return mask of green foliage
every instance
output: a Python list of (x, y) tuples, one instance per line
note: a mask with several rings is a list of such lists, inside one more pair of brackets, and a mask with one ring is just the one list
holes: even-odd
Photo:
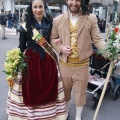
[(22, 54), (19, 48), (14, 48), (14, 49), (7, 51), (7, 52), (4, 64), (5, 71), (2, 71), (7, 74), (7, 80), (12, 79), (14, 79), (20, 70), (22, 72), (27, 66), (27, 64), (25, 62), (25, 58), (26, 58), (23, 54), (23, 52)]
[(106, 42), (106, 48), (102, 50), (98, 50), (100, 51), (97, 53), (103, 54), (107, 53), (107, 58), (109, 59), (118, 60), (118, 56), (120, 53), (120, 37), (119, 28), (115, 28), (111, 30), (108, 35), (108, 40)]

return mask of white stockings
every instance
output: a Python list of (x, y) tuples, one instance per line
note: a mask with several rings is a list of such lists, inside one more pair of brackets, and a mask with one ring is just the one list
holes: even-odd
[(79, 107), (76, 106), (76, 113), (75, 120), (81, 120), (81, 116), (83, 108), (83, 106)]

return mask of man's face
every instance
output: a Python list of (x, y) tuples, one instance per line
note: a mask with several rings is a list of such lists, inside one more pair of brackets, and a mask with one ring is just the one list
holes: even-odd
[(81, 4), (81, 0), (66, 0), (66, 2), (70, 11), (72, 14), (76, 14), (79, 13), (80, 8)]

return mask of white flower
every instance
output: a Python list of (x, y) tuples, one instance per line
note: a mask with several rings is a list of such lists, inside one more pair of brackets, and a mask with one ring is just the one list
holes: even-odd
[(120, 39), (116, 39), (113, 44), (113, 46), (114, 46), (118, 49), (120, 49)]
[(116, 35), (116, 38), (120, 40), (120, 33)]

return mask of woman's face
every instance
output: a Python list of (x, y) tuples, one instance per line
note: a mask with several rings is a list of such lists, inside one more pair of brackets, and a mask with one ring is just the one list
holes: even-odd
[(41, 20), (44, 14), (44, 2), (41, 0), (33, 0), (32, 5), (32, 11), (34, 15), (34, 16), (37, 20)]

